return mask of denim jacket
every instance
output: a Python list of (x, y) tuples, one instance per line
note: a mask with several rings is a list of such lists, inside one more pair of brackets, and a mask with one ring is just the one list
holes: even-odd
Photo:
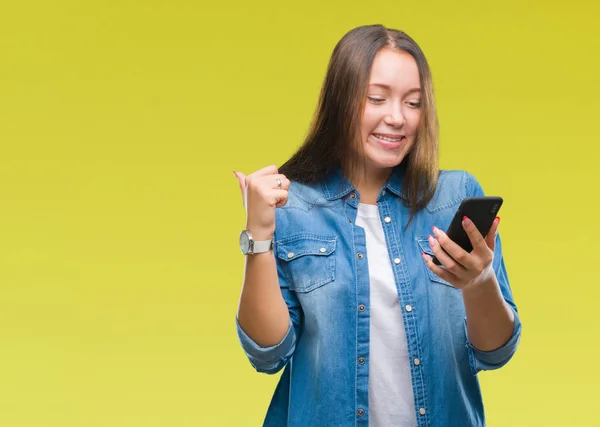
[[(364, 229), (355, 225), (360, 194), (338, 169), (318, 184), (308, 185), (291, 182), (287, 205), (277, 210), (274, 253), (282, 295), (289, 309), (290, 326), (286, 336), (275, 346), (262, 348), (250, 339), (237, 322), (237, 331), (242, 347), (256, 371), (273, 374), (284, 368), (266, 415), (264, 426), (308, 427), (313, 426), (334, 427), (369, 426), (368, 392), (370, 311), (368, 257)], [(502, 254), (501, 241), (497, 236), (493, 265), (503, 296), (515, 313), (515, 323), (512, 338), (500, 348), (492, 351), (481, 351), (472, 346), (467, 335), (465, 309), (461, 292), (429, 270), (421, 256), (422, 252), (432, 254), (427, 239), (434, 225), (445, 231), (464, 197), (484, 194), (480, 185), (472, 175), (464, 171), (441, 171), (435, 195), (425, 208), (419, 211), (406, 229), (411, 210), (402, 203), (402, 169), (398, 166), (378, 195), (377, 202), (393, 271), (405, 328), (410, 361), (420, 361), (411, 365), (412, 384), (418, 426), (461, 427), (485, 425), (484, 411), (477, 372), (501, 368), (515, 353), (521, 333), (521, 323), (513, 300)]]

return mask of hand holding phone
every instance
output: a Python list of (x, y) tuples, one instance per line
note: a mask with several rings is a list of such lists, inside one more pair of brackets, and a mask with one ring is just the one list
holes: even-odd
[[(487, 235), (502, 205), (503, 201), (502, 197), (492, 196), (481, 196), (477, 197), (468, 197), (463, 200), (452, 221), (446, 232), (447, 236), (466, 251), (470, 253), (473, 249), (471, 242), (462, 225), (462, 221), (465, 216), (469, 218), (484, 237)], [(437, 265), (442, 265), (437, 258), (433, 255), (433, 262)]]

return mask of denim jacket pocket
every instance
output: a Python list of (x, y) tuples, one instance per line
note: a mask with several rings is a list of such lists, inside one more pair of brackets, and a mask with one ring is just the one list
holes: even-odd
[[(416, 239), (419, 247), (420, 252), (423, 252), (433, 258), (434, 254), (429, 244), (427, 237), (423, 236)], [(421, 256), (422, 263), (428, 274), (429, 278), (433, 281), (454, 288), (452, 289), (457, 289), (452, 285), (438, 276), (432, 271), (429, 268)]]
[(291, 290), (298, 292), (309, 292), (335, 280), (335, 250), (337, 238), (335, 237), (312, 235), (301, 235), (299, 236), (292, 236), (276, 241), (276, 254), (279, 260)]

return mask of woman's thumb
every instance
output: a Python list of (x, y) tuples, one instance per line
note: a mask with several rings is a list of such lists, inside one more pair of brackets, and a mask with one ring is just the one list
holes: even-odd
[(241, 172), (232, 171), (234, 176), (235, 176), (239, 183), (241, 188), (244, 188), (245, 186), (245, 182), (246, 176)]
[(246, 175), (241, 172), (232, 171), (233, 174), (238, 181), (243, 200), (245, 207), (246, 185)]

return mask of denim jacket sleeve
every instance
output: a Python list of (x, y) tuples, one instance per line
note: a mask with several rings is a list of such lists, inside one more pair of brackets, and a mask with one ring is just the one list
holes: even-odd
[(302, 312), (300, 303), (294, 292), (290, 290), (279, 259), (275, 257), (277, 265), (278, 277), (280, 288), (284, 299), (288, 307), (290, 318), (290, 324), (287, 332), (279, 344), (269, 347), (261, 347), (246, 334), (241, 327), (236, 316), (237, 333), (242, 347), (252, 366), (259, 372), (270, 374), (274, 374), (280, 371), (287, 363), (292, 356), (295, 350), (297, 341), (300, 335), (302, 316)]
[[(512, 309), (514, 313), (514, 324), (513, 333), (511, 337), (504, 345), (497, 349), (490, 351), (482, 351), (474, 347), (471, 343), (468, 338), (466, 326), (466, 318), (464, 325), (467, 339), (465, 344), (468, 350), (471, 370), (473, 375), (482, 370), (493, 370), (501, 367), (508, 363), (516, 351), (520, 340), (522, 327), (517, 307), (514, 302), (510, 285), (502, 253), (502, 246), (499, 234), (496, 239), (493, 267), (503, 296), (505, 300)], [(484, 192), (481, 186), (473, 176), (468, 173), (466, 183), (467, 196), (483, 196)]]

